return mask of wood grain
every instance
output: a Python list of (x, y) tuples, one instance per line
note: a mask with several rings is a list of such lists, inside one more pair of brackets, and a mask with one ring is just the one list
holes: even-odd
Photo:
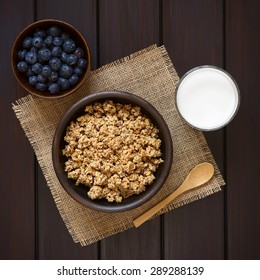
[(258, 36), (260, 24), (260, 3), (256, 1), (242, 1), (226, 0), (226, 45), (227, 69), (235, 78), (240, 88), (241, 94), (241, 105), (238, 113), (236, 117), (227, 129), (227, 180), (228, 186), (227, 190), (228, 236), (228, 259), (260, 259), (260, 205), (259, 201), (260, 193), (259, 177), (260, 157), (260, 151), (259, 147), (260, 139), (260, 112), (259, 108), (260, 100), (260, 87), (258, 74), (260, 66), (260, 58), (259, 54), (260, 46), (260, 41)]
[(100, 0), (99, 3), (100, 8), (99, 19), (100, 62), (101, 66), (115, 60), (131, 54), (144, 48), (156, 43), (159, 44), (159, 0), (112, 0), (108, 1), (104, 0)]
[[(15, 39), (23, 28), (27, 26), (33, 19), (33, 2), (29, 0), (15, 3), (18, 11), (22, 9), (24, 5), (28, 6), (27, 13), (14, 13), (13, 5), (11, 1), (5, 1), (1, 3), (0, 16), (1, 35), (2, 39), (0, 46), (1, 59), (0, 62), (0, 107), (1, 147), (0, 176), (1, 180), (0, 201), (1, 208), (0, 215), (1, 224), (0, 243), (0, 259), (34, 259), (35, 255), (35, 218), (34, 199), (35, 195), (34, 182), (34, 157), (33, 152), (16, 118), (11, 105), (15, 100), (25, 95), (24, 91), (16, 81), (12, 72), (10, 59), (11, 49)], [(11, 22), (11, 25), (7, 27)]]
[[(59, 214), (41, 171), (38, 166), (38, 175), (37, 179), (38, 185), (37, 199), (38, 219), (38, 257), (40, 259), (98, 259), (98, 242), (92, 246), (82, 247), (78, 244), (75, 245)], [(71, 24), (81, 32), (88, 43), (90, 48), (92, 61), (92, 68), (96, 67), (97, 60), (96, 35), (96, 1), (74, 1), (72, 6), (71, 2), (59, 0), (57, 1), (38, 0), (37, 3), (37, 19), (52, 18), (63, 20)]]
[(84, 247), (79, 244), (75, 244), (72, 239), (58, 211), (55, 203), (49, 189), (45, 183), (45, 179), (40, 171), (38, 174), (38, 180), (40, 183), (38, 187), (38, 230), (37, 249), (38, 253), (37, 258), (42, 259), (46, 259), (50, 260), (55, 259), (98, 259), (98, 247), (97, 243)]
[[(223, 66), (223, 7), (221, 1), (201, 0), (197, 1), (181, 0), (170, 1), (166, 0), (163, 3), (163, 42), (167, 49), (177, 71), (181, 77), (187, 71), (194, 67), (205, 64), (210, 64), (219, 66)], [(224, 258), (224, 196), (222, 192), (212, 197), (207, 198), (201, 201), (188, 205), (165, 215), (165, 233), (164, 237), (165, 243), (165, 259), (220, 259)], [(217, 163), (222, 171), (224, 166), (224, 143), (223, 130), (207, 133), (206, 135), (209, 146), (212, 151)]]
[[(102, 0), (99, 3), (99, 20), (100, 66), (130, 54), (155, 43), (159, 44), (159, 1), (152, 0), (127, 0), (123, 1), (117, 0), (108, 1)], [(160, 247), (161, 242), (160, 235), (160, 219), (156, 219), (151, 222), (149, 222), (140, 229), (132, 229), (101, 241), (101, 259), (159, 259), (161, 254)], [(150, 248), (148, 251), (143, 248)]]

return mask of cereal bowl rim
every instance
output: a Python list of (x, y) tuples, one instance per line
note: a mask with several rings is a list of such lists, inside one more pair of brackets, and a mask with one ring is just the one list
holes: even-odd
[[(154, 106), (144, 99), (138, 96), (128, 92), (118, 91), (99, 91), (91, 94), (81, 99), (69, 108), (68, 110), (61, 119), (56, 129), (53, 140), (52, 147), (52, 157), (54, 169), (60, 183), (70, 196), (83, 205), (93, 210), (104, 212), (121, 212), (131, 210), (140, 206), (149, 201), (163, 186), (169, 174), (171, 168), (173, 157), (173, 146), (170, 131), (164, 119)], [(107, 100), (114, 100), (120, 103), (120, 101), (124, 104), (133, 104), (140, 107), (142, 112), (151, 119), (152, 123), (159, 129), (160, 138), (164, 147), (163, 156), (164, 162), (160, 165), (156, 171), (159, 175), (151, 185), (142, 193), (125, 198), (121, 203), (112, 203), (102, 200), (92, 200), (87, 197), (87, 189), (84, 190), (86, 194), (84, 197), (76, 191), (78, 187), (72, 179), (68, 179), (61, 158), (65, 158), (61, 151), (64, 146), (64, 137), (66, 129), (70, 122), (81, 115), (85, 106), (97, 102), (101, 102)]]

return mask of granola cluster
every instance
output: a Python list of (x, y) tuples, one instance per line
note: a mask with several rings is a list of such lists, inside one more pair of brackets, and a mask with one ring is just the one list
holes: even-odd
[(76, 180), (76, 185), (83, 184), (89, 188), (88, 195), (92, 200), (104, 198), (111, 202), (116, 202), (120, 203), (122, 199), (143, 192), (155, 179), (154, 173), (162, 161), (160, 148), (161, 142), (158, 136), (158, 130), (146, 116), (142, 114), (140, 107), (127, 104), (114, 103), (113, 101), (109, 100), (104, 102), (86, 106), (84, 115), (78, 118), (75, 122), (71, 122), (67, 129), (64, 140), (68, 143), (63, 150), (63, 154), (69, 159), (65, 162), (65, 170), (70, 178)]

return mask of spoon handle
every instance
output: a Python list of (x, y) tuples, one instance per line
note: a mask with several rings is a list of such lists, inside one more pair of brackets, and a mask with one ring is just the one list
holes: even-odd
[(134, 227), (138, 227), (150, 218), (168, 204), (181, 194), (189, 190), (197, 187), (202, 185), (210, 180), (214, 173), (214, 168), (212, 164), (208, 163), (203, 163), (199, 164), (194, 168), (193, 168), (181, 185), (171, 194), (165, 198), (146, 212), (137, 218), (133, 220)]
[(158, 212), (167, 205), (173, 200), (181, 194), (187, 190), (184, 187), (183, 189), (184, 183), (178, 188), (178, 189), (168, 196), (162, 200), (157, 204), (154, 206), (137, 218), (133, 220), (133, 223), (135, 227), (139, 227), (141, 225)]

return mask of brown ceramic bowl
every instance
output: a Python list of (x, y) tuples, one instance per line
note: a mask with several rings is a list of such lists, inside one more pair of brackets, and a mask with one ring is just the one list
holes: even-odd
[[(90, 53), (89, 48), (84, 38), (79, 31), (69, 24), (65, 22), (59, 20), (49, 19), (44, 19), (46, 20), (41, 20), (33, 23), (28, 26), (24, 29), (23, 29), (16, 39), (13, 46), (11, 54), (11, 59), (12, 69), (15, 76), (17, 80), (25, 90), (36, 96), (46, 98), (58, 98), (66, 96), (72, 93), (79, 88), (82, 84), (88, 73), (90, 69)], [(57, 95), (50, 94), (48, 90), (43, 92), (38, 90), (34, 87), (29, 84), (28, 79), (24, 73), (19, 72), (17, 68), (17, 64), (20, 60), (18, 56), (18, 52), (23, 49), (22, 44), (23, 39), (28, 36), (32, 36), (34, 32), (38, 29), (43, 29), (47, 30), (50, 26), (57, 26), (61, 28), (61, 30), (69, 34), (71, 38), (75, 41), (77, 47), (82, 48), (85, 54), (85, 58), (86, 58), (88, 62), (87, 67), (83, 71), (77, 84), (71, 87), (65, 91), (61, 91)]]
[[(166, 180), (170, 170), (172, 163), (173, 150), (170, 132), (163, 118), (155, 108), (149, 103), (136, 95), (124, 92), (112, 91), (94, 93), (85, 97), (76, 103), (68, 110), (60, 121), (56, 130), (54, 137), (52, 149), (52, 157), (55, 171), (60, 182), (63, 187), (75, 200), (88, 207), (94, 210), (108, 212), (120, 212), (132, 209), (142, 205), (154, 196), (161, 188)], [(106, 199), (98, 200), (91, 200), (87, 195), (87, 186), (75, 186), (75, 181), (71, 179), (68, 179), (67, 174), (64, 170), (65, 162), (67, 158), (61, 154), (66, 144), (64, 138), (66, 131), (66, 127), (74, 120), (78, 117), (84, 114), (85, 107), (96, 102), (101, 102), (106, 100), (111, 100), (123, 104), (133, 104), (139, 106), (144, 114), (148, 117), (159, 130), (159, 136), (161, 140), (161, 147), (163, 163), (161, 163), (155, 173), (156, 180), (142, 193), (123, 199), (121, 203), (109, 203)]]

